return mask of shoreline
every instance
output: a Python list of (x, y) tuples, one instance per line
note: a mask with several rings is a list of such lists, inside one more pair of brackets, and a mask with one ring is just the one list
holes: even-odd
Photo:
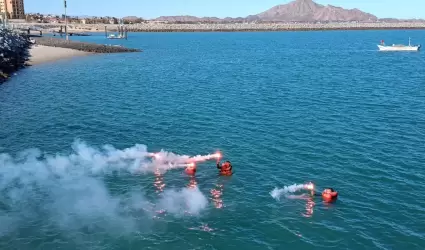
[(20, 69), (24, 68), (29, 58), (29, 50), (31, 46), (30, 40), (25, 36), (6, 28), (0, 28), (0, 36), (1, 40), (0, 45), (0, 84), (5, 82)]
[(36, 65), (43, 63), (50, 62), (77, 57), (97, 54), (112, 53), (138, 52), (142, 51), (138, 49), (134, 49), (126, 48), (119, 46), (111, 46), (93, 43), (89, 43), (71, 40), (66, 40), (57, 38), (45, 37), (38, 37), (34, 39), (36, 43), (30, 48), (30, 57), (27, 63), (31, 66)]
[(92, 55), (96, 53), (85, 52), (72, 49), (56, 47), (47, 46), (39, 45), (33, 45), (29, 51), (30, 56), (28, 62), (27, 61), (28, 66), (33, 66), (51, 62), (61, 61), (62, 60), (85, 56)]
[(28, 35), (14, 32), (8, 29), (0, 29), (1, 35), (5, 37), (8, 42), (15, 43), (15, 46), (10, 47), (8, 53), (0, 53), (0, 58), (2, 62), (2, 68), (0, 68), (0, 84), (4, 83), (10, 78), (12, 74), (28, 66), (30, 67), (35, 65), (83, 56), (106, 53), (117, 53), (142, 52), (141, 49), (126, 48), (121, 46), (106, 45), (69, 40), (69, 41), (63, 39), (44, 37), (35, 37), (31, 43)]

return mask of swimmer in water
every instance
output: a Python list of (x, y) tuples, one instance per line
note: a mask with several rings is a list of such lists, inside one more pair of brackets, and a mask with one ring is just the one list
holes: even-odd
[(338, 197), (338, 192), (337, 192), (332, 188), (325, 188), (321, 194), (316, 194), (314, 187), (314, 184), (310, 182), (311, 183), (309, 183), (305, 185), (306, 189), (311, 191), (310, 195), (314, 197), (317, 196), (321, 196), (324, 201), (328, 203), (331, 203), (336, 201)]
[(196, 164), (194, 163), (191, 163), (187, 164), (185, 171), (186, 173), (187, 174), (191, 176), (194, 176), (196, 173), (197, 167), (196, 169)]
[(217, 169), (221, 170), (219, 171), (220, 175), (222, 175), (229, 176), (233, 174), (232, 171), (232, 166), (230, 162), (231, 161), (226, 161), (222, 164), (221, 165), (219, 160), (217, 160)]
[(329, 203), (334, 202), (336, 201), (338, 196), (338, 192), (337, 192), (332, 188), (326, 188), (322, 193), (322, 197), (324, 201)]

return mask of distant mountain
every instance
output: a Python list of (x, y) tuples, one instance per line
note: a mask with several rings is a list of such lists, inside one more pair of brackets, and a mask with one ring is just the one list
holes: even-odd
[(371, 14), (363, 12), (358, 9), (342, 9), (344, 8), (329, 5), (325, 6), (316, 3), (312, 0), (296, 0), (287, 4), (279, 5), (259, 14), (250, 16), (243, 18), (226, 18), (222, 19), (214, 17), (205, 17), (201, 18), (193, 16), (164, 16), (154, 19), (157, 21), (180, 22), (223, 22), (250, 21), (248, 22), (257, 21), (284, 22), (328, 22), (367, 21), (378, 21), (377, 17)]
[(198, 18), (200, 17), (191, 16), (185, 15), (187, 16), (162, 16), (158, 18), (155, 19), (155, 21), (159, 21), (178, 22), (200, 22), (204, 21), (217, 22), (221, 21), (221, 19), (216, 17), (208, 17)]
[(247, 20), (247, 18), (239, 17), (235, 18), (227, 17), (222, 19), (215, 17), (199, 17), (193, 16), (186, 15), (182, 16), (162, 16), (155, 19), (153, 20), (157, 21), (178, 22), (183, 22), (181, 23), (188, 22), (237, 22), (242, 22)]
[(363, 12), (357, 9), (352, 9), (350, 10), (339, 7), (328, 5), (326, 6), (318, 4), (311, 0), (297, 0), (283, 5), (279, 5), (257, 15), (262, 21), (275, 21), (298, 22), (326, 22), (337, 21), (341, 22), (352, 21), (378, 21), (377, 17), (371, 14)]
[(123, 20), (132, 21), (141, 20), (142, 18), (135, 16), (127, 16), (122, 18)]

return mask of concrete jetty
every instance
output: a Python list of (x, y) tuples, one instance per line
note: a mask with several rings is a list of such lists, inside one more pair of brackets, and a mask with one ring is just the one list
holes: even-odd
[(66, 48), (87, 52), (98, 53), (113, 53), (136, 52), (140, 52), (143, 50), (138, 49), (128, 48), (117, 46), (113, 46), (90, 43), (77, 41), (67, 40), (57, 38), (45, 37), (38, 37), (34, 39), (37, 43), (35, 44), (54, 47)]

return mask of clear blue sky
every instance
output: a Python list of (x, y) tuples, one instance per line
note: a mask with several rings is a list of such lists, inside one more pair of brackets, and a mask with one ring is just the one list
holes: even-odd
[[(145, 18), (153, 18), (164, 15), (190, 15), (199, 16), (234, 17), (245, 16), (262, 12), (273, 6), (290, 2), (290, 0), (120, 0), (116, 1), (108, 0), (67, 0), (69, 15), (110, 16), (122, 17), (125, 16), (137, 16)], [(329, 4), (346, 8), (357, 8), (375, 15), (381, 18), (385, 17), (404, 18), (425, 18), (425, 0), (316, 0), (317, 3), (324, 4)], [(25, 12), (35, 12), (57, 14), (63, 14), (63, 0), (25, 0)]]

